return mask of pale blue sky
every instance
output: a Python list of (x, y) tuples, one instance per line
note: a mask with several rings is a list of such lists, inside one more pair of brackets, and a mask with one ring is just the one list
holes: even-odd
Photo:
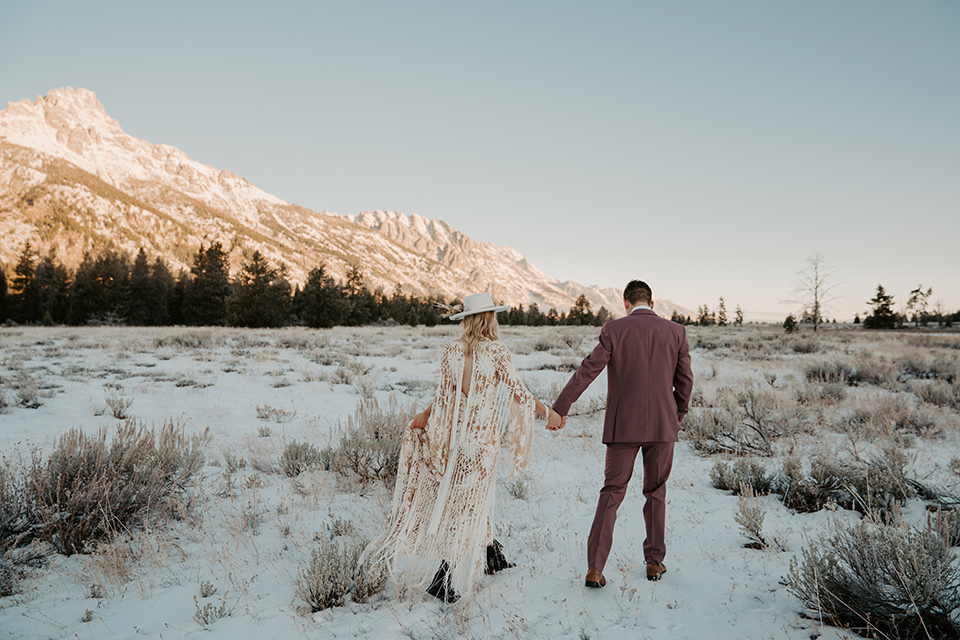
[(0, 102), (35, 97), (61, 85), (92, 89), (128, 133), (152, 142), (174, 145), (199, 161), (240, 174), (271, 193), (312, 209), (348, 213), (385, 208), (445, 220), (475, 239), (513, 246), (552, 277), (618, 288), (635, 276), (649, 281), (656, 294), (692, 308), (724, 296), (730, 309), (741, 303), (749, 319), (786, 316), (795, 274), (816, 250), (838, 267), (836, 316), (853, 317), (880, 282), (901, 301), (921, 282), (953, 310), (960, 302), (960, 2), (915, 0), (632, 2), (262, 2), (0, 2)]

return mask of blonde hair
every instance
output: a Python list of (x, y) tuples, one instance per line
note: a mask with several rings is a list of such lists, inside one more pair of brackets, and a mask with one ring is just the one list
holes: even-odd
[(471, 355), (476, 345), (480, 342), (486, 340), (499, 340), (498, 331), (498, 323), (495, 311), (490, 311), (469, 315), (463, 318), (462, 323), (462, 334), (460, 338), (464, 345), (466, 355)]

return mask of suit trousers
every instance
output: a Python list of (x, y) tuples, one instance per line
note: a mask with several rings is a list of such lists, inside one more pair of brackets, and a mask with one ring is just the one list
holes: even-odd
[(665, 506), (666, 484), (672, 468), (674, 447), (675, 442), (650, 442), (637, 444), (607, 444), (604, 485), (601, 490), (596, 512), (587, 543), (588, 568), (603, 570), (611, 548), (617, 513), (632, 475), (637, 454), (642, 451), (643, 471), (643, 493), (645, 500), (643, 511), (646, 529), (643, 551), (646, 562), (661, 563), (666, 555), (665, 538)]

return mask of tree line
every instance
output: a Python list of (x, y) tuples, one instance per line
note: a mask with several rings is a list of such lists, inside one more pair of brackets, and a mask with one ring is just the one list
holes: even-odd
[(701, 305), (698, 309), (697, 318), (674, 311), (671, 316), (671, 320), (680, 324), (687, 325), (710, 326), (725, 326), (729, 325), (738, 326), (742, 326), (744, 321), (743, 312), (739, 304), (737, 306), (732, 319), (729, 318), (725, 301), (723, 297), (720, 297), (716, 308), (711, 310), (708, 305)]
[[(945, 327), (952, 327), (954, 322), (960, 322), (960, 311), (951, 313), (945, 310), (939, 301), (931, 307), (930, 301), (933, 291), (932, 286), (925, 289), (922, 284), (911, 290), (908, 298), (898, 311), (895, 307), (894, 296), (887, 293), (882, 284), (878, 284), (875, 294), (867, 303), (871, 309), (862, 320), (863, 327), (869, 329), (885, 329), (902, 328), (912, 322), (915, 327), (928, 326), (935, 322), (938, 328)], [(858, 313), (854, 320), (855, 324), (861, 321)]]
[[(244, 260), (236, 276), (230, 276), (228, 255), (219, 241), (198, 248), (191, 267), (175, 275), (161, 257), (151, 260), (142, 247), (132, 261), (127, 253), (109, 248), (97, 255), (86, 253), (75, 271), (66, 268), (52, 251), (42, 256), (27, 242), (9, 279), (0, 267), (0, 322), (53, 325), (116, 324), (147, 326), (180, 325), (207, 326), (270, 327), (301, 325), (317, 328), (385, 323), (433, 326), (442, 322), (434, 303), (458, 302), (404, 294), (398, 284), (391, 293), (368, 289), (361, 266), (350, 266), (345, 281), (334, 280), (322, 263), (311, 270), (303, 287), (291, 285), (285, 265), (274, 266), (258, 250)], [(594, 313), (588, 299), (581, 294), (569, 312), (559, 312), (554, 307), (543, 313), (536, 304), (519, 305), (497, 316), (502, 325), (601, 325), (613, 317), (604, 306)]]
[[(864, 329), (899, 329), (913, 323), (914, 327), (926, 327), (936, 323), (937, 328), (952, 327), (955, 322), (960, 322), (960, 311), (947, 312), (939, 302), (931, 307), (930, 301), (933, 291), (932, 286), (925, 289), (921, 284), (911, 291), (907, 301), (899, 310), (895, 308), (895, 300), (893, 295), (888, 293), (882, 284), (878, 284), (875, 294), (867, 303), (869, 309), (861, 320), (859, 312), (855, 316), (853, 324), (862, 325)], [(791, 314), (784, 320), (783, 327), (789, 333), (799, 329), (797, 319)], [(809, 321), (805, 314), (802, 321)]]

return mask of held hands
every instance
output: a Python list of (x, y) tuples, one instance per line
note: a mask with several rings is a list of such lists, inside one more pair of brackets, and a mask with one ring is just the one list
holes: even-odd
[(547, 423), (546, 428), (550, 431), (558, 431), (564, 428), (566, 421), (566, 416), (561, 417), (556, 411), (551, 408), (548, 410)]

